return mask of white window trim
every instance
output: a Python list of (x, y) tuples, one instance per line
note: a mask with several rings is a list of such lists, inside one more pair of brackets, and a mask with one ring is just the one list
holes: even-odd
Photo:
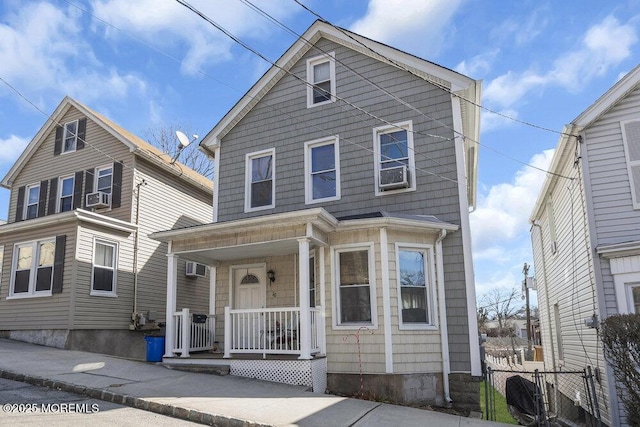
[(98, 184), (99, 172), (107, 169), (111, 169), (111, 183), (110, 187), (111, 191), (108, 198), (109, 202), (109, 206), (101, 209), (102, 210), (111, 210), (112, 200), (114, 192), (114, 163), (105, 165), (94, 168), (94, 172), (93, 187), (90, 192), (98, 192)]
[[(377, 296), (376, 291), (377, 285), (377, 281), (375, 273), (375, 250), (373, 242), (365, 242), (361, 243), (356, 243), (332, 246), (330, 250), (331, 256), (331, 264), (332, 298), (333, 302), (332, 307), (332, 330), (357, 330), (364, 326), (371, 330), (378, 330)], [(339, 324), (340, 312), (340, 301), (338, 257), (339, 253), (349, 251), (357, 251), (360, 250), (367, 250), (369, 259), (369, 280), (371, 304), (371, 323), (357, 323)]]
[[(245, 213), (271, 209), (275, 208), (276, 198), (275, 190), (276, 188), (276, 157), (275, 148), (274, 148), (246, 154), (245, 159)], [(257, 207), (251, 207), (251, 188), (252, 164), (251, 159), (269, 156), (270, 154), (272, 158), (272, 202), (271, 204)]]
[[(38, 212), (40, 208), (40, 192), (42, 189), (40, 183), (36, 183), (25, 186), (25, 192), (23, 204), (23, 220), (34, 219), (38, 217)], [(29, 195), (30, 189), (34, 188), (38, 186), (38, 200), (36, 204), (37, 207), (36, 212), (36, 216), (33, 218), (28, 218)]]
[[(62, 145), (60, 150), (60, 154), (64, 154), (76, 152), (77, 150), (79, 120), (77, 119), (65, 123), (63, 126)], [(67, 125), (75, 122), (76, 124), (76, 130), (74, 140), (73, 149), (67, 150), (65, 150), (65, 146), (66, 146), (65, 142), (67, 138)]]
[[(92, 264), (91, 273), (90, 296), (117, 297), (117, 277), (118, 265), (119, 243), (100, 238), (94, 238), (93, 243)], [(101, 244), (106, 246), (110, 246), (114, 247), (112, 263), (113, 261), (113, 278), (112, 291), (94, 290), (94, 273), (96, 265), (95, 255), (96, 255), (96, 244)]]
[(637, 200), (636, 193), (636, 186), (633, 178), (632, 167), (640, 167), (640, 160), (632, 161), (630, 156), (626, 132), (626, 124), (640, 121), (639, 119), (620, 121), (623, 144), (628, 176), (629, 181), (631, 190), (631, 194), (633, 209), (640, 209), (640, 200)]
[[(437, 330), (436, 301), (436, 282), (434, 248), (433, 245), (402, 243), (397, 242), (395, 246), (396, 277), (397, 287), (397, 296), (399, 327), (400, 330)], [(425, 271), (427, 307), (427, 323), (403, 323), (402, 314), (401, 286), (400, 267), (400, 259), (399, 255), (401, 250), (419, 251), (425, 253)]]
[(640, 286), (640, 272), (631, 272), (627, 273), (612, 273), (613, 277), (618, 311), (619, 314), (629, 314), (634, 313), (634, 307), (633, 298), (631, 292), (631, 288), (638, 286)]
[(69, 179), (73, 180), (72, 194), (71, 192), (72, 208), (73, 211), (73, 207), (74, 199), (75, 195), (73, 190), (75, 189), (75, 175), (69, 175), (65, 176), (59, 177), (58, 182), (57, 196), (56, 207), (56, 212), (59, 213), (61, 212), (62, 204), (62, 195), (63, 181)]
[[(329, 52), (329, 53), (319, 56), (311, 58), (306, 60), (307, 88), (307, 108), (310, 108), (335, 102), (336, 87), (335, 64), (335, 52)], [(330, 67), (330, 88), (331, 96), (329, 100), (317, 103), (313, 103), (313, 87), (314, 83), (313, 76), (313, 67), (324, 62), (328, 62)]]
[[(41, 239), (23, 242), (14, 243), (11, 267), (11, 273), (9, 290), (9, 294), (6, 300), (45, 297), (52, 296), (53, 284), (53, 276), (54, 272), (52, 271), (52, 283), (50, 289), (46, 291), (35, 291), (36, 282), (37, 266), (39, 255), (39, 244), (47, 242), (53, 242), (55, 246), (56, 239), (54, 236)], [(25, 293), (14, 293), (15, 285), (15, 276), (17, 264), (18, 248), (21, 247), (28, 246), (32, 245), (32, 262), (30, 270), (29, 285), (29, 290)], [(54, 262), (52, 265), (52, 270), (55, 269), (55, 248), (54, 250)]]
[[(413, 131), (412, 120), (406, 121), (379, 127), (373, 129), (374, 153), (374, 180), (375, 196), (384, 196), (407, 192), (416, 191), (416, 180), (415, 157)], [(406, 129), (407, 133), (408, 163), (409, 187), (393, 190), (381, 191), (379, 187), (380, 171), (380, 144), (379, 135), (393, 132)]]
[[(340, 173), (339, 139), (339, 138), (338, 135), (306, 142), (305, 145), (305, 160), (304, 164), (305, 182), (305, 204), (312, 204), (331, 201), (340, 200), (341, 196)], [(312, 149), (318, 147), (324, 146), (326, 145), (334, 145), (334, 157), (336, 177), (336, 194), (330, 197), (315, 199), (313, 199), (312, 159)]]

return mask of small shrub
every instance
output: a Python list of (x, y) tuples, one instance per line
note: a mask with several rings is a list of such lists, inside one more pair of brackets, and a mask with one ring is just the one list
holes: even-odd
[(619, 397), (625, 408), (628, 423), (635, 427), (640, 426), (640, 387), (640, 314), (610, 316), (601, 323), (601, 338), (603, 343), (605, 359), (612, 365), (615, 378), (620, 386)]

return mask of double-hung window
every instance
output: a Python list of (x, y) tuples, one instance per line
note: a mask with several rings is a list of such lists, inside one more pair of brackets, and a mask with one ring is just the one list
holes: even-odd
[(402, 246), (396, 245), (397, 278), (399, 297), (399, 307), (401, 323), (401, 329), (432, 324), (432, 302), (433, 288), (432, 284), (435, 280), (431, 277), (432, 267), (431, 251), (429, 247), (415, 246)]
[(246, 167), (245, 208), (245, 212), (267, 209), (275, 207), (275, 149), (270, 149), (264, 151), (247, 154), (246, 159)]
[(335, 69), (335, 54), (332, 52), (325, 55), (313, 58), (307, 60), (307, 108), (335, 101), (336, 86)]
[(26, 187), (26, 193), (24, 215), (24, 219), (32, 219), (38, 216), (40, 193), (40, 184), (34, 184)]
[(93, 269), (92, 274), (92, 282), (91, 295), (116, 296), (116, 271), (118, 247), (117, 243), (100, 240), (95, 240), (94, 243)]
[(390, 126), (379, 127), (374, 129), (374, 149), (376, 189), (376, 195), (394, 194), (401, 191), (411, 191), (416, 189), (414, 147), (412, 122), (408, 121)]
[(640, 120), (626, 121), (621, 123), (622, 131), (622, 137), (624, 146), (628, 175), (631, 191), (632, 204), (634, 209), (640, 209)]
[(76, 151), (77, 145), (78, 120), (74, 120), (76, 121), (69, 122), (64, 125), (64, 129), (62, 149), (63, 153)]
[(14, 297), (23, 296), (47, 296), (52, 294), (53, 269), (54, 265), (55, 247), (55, 239), (46, 239), (25, 243), (16, 244), (14, 247), (14, 256), (12, 266), (12, 272), (10, 296)]
[(69, 177), (64, 177), (60, 178), (59, 183), (59, 191), (58, 208), (58, 212), (64, 212), (73, 210), (73, 205), (74, 189), (75, 179), (73, 175)]
[(113, 176), (113, 169), (112, 165), (107, 167), (97, 168), (96, 171), (96, 191), (103, 192), (108, 194), (112, 194)]
[(353, 247), (338, 249), (335, 252), (336, 279), (337, 283), (336, 290), (338, 295), (337, 320), (337, 326), (368, 325), (374, 324), (375, 318), (375, 284), (374, 275), (372, 270), (374, 262), (369, 258), (373, 252), (372, 247)]
[(332, 137), (319, 140), (307, 142), (305, 145), (305, 200), (307, 204), (325, 201), (336, 200), (340, 198), (340, 182), (338, 137)]

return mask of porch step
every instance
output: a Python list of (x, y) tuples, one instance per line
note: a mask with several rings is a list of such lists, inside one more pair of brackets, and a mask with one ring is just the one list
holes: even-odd
[(162, 363), (162, 365), (169, 369), (184, 371), (189, 372), (202, 373), (223, 376), (229, 375), (230, 371), (230, 365), (214, 365), (192, 364), (182, 364)]

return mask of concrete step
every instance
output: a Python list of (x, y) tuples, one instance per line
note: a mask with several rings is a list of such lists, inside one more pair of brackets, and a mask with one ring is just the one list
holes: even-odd
[(223, 376), (229, 375), (230, 371), (230, 365), (213, 365), (191, 364), (182, 364), (162, 363), (162, 365), (169, 369), (189, 372), (202, 373)]

